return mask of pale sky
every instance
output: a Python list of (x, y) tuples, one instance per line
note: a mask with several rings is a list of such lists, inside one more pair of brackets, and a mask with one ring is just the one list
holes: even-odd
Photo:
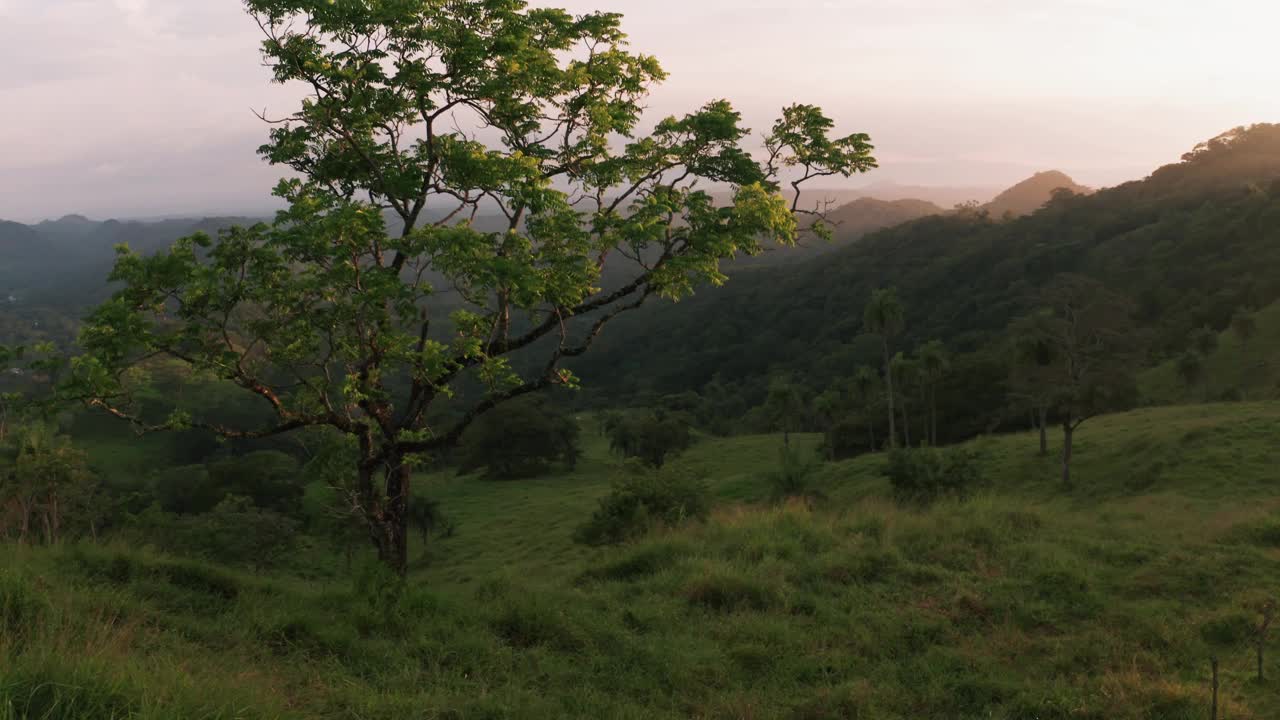
[[(672, 76), (649, 100), (654, 119), (724, 96), (743, 110), (751, 126), (762, 131), (783, 104), (799, 101), (823, 105), (845, 132), (870, 132), (883, 168), (857, 181), (932, 185), (1009, 185), (1039, 170), (1061, 169), (1083, 183), (1098, 186), (1139, 178), (1205, 139), (1238, 124), (1280, 121), (1280, 3), (1270, 0), (755, 0), (562, 0), (542, 2), (580, 12), (596, 9), (623, 12), (634, 49), (658, 56)], [(75, 212), (98, 218), (261, 211), (272, 204), (268, 193), (279, 173), (254, 154), (267, 133), (250, 108), (291, 111), (296, 92), (270, 84), (258, 56), (258, 31), (237, 0), (0, 0), (0, 218), (31, 221)]]

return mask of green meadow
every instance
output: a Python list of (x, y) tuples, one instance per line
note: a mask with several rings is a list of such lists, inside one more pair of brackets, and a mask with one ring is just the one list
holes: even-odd
[[(893, 502), (880, 455), (820, 466), (806, 499), (774, 502), (764, 475), (777, 463), (781, 436), (703, 438), (674, 465), (704, 478), (716, 499), (709, 521), (654, 531), (633, 543), (601, 550), (574, 544), (572, 535), (623, 469), (584, 417), (584, 457), (571, 474), (521, 481), (486, 481), (475, 477), (421, 476), (418, 491), (440, 501), (456, 531), (416, 547), (405, 589), (362, 554), (348, 570), (341, 557), (316, 546), (302, 555), (309, 570), (254, 574), (118, 545), (6, 546), (0, 588), (0, 718), (806, 718), (1197, 719), (1209, 716), (1211, 656), (1221, 662), (1220, 718), (1280, 717), (1280, 647), (1266, 656), (1265, 680), (1256, 679), (1256, 633), (1262, 604), (1280, 590), (1279, 405), (1240, 403), (1149, 409), (1093, 419), (1079, 432), (1074, 487), (1061, 488), (1054, 457), (1038, 457), (1032, 434), (983, 437), (969, 444), (980, 459), (982, 486), (974, 496), (918, 509)], [(815, 448), (817, 435), (791, 440)]]

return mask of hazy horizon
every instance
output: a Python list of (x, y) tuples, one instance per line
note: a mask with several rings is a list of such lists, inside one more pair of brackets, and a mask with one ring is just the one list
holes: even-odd
[[(1100, 187), (1143, 177), (1198, 143), (1234, 126), (1280, 119), (1280, 96), (1256, 91), (1272, 83), (1274, 60), (1269, 36), (1280, 17), (1280, 8), (1257, 0), (1220, 2), (1211, 14), (1193, 2), (1054, 0), (1031, 5), (1010, 0), (983, 0), (960, 7), (942, 0), (907, 0), (887, 6), (862, 0), (798, 0), (791, 3), (652, 0), (564, 0), (534, 4), (623, 12), (634, 49), (658, 56), (672, 76), (650, 97), (651, 121), (722, 96), (734, 102), (754, 129), (764, 129), (780, 106), (796, 101), (820, 104), (837, 120), (840, 131), (871, 133), (882, 168), (846, 185), (889, 184), (1004, 188), (1040, 170), (1059, 169), (1083, 184)], [(235, 0), (0, 0), (0, 44), (12, 55), (0, 84), (7, 103), (0, 122), (0, 218), (28, 222), (76, 213), (99, 218), (266, 212), (272, 205), (269, 190), (281, 173), (255, 156), (267, 133), (250, 108), (281, 113), (292, 109), (297, 92), (271, 84), (258, 56), (259, 31)]]

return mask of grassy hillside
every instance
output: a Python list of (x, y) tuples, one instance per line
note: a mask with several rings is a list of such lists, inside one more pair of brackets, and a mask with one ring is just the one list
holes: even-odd
[(1140, 388), (1143, 398), (1151, 404), (1168, 404), (1219, 400), (1228, 397), (1250, 400), (1268, 400), (1280, 397), (1280, 363), (1275, 360), (1280, 354), (1280, 303), (1275, 303), (1254, 314), (1256, 334), (1245, 342), (1229, 329), (1220, 334), (1216, 350), (1204, 359), (1203, 378), (1189, 386), (1178, 372), (1175, 359), (1151, 369), (1140, 376)]
[(575, 474), (533, 481), (496, 483), (464, 478), (423, 478), (424, 491), (443, 501), (459, 532), (435, 544), (399, 603), (368, 601), (380, 581), (363, 569), (332, 583), (253, 575), (124, 548), (4, 549), (11, 561), (0, 567), (0, 718), (552, 718), (1066, 718), (1175, 720), (1207, 717), (1209, 656), (1222, 657), (1224, 718), (1273, 718), (1280, 714), (1280, 661), (1270, 660), (1268, 681), (1256, 684), (1248, 640), (1257, 602), (1280, 591), (1279, 405), (1233, 404), (1153, 409), (1092, 420), (1079, 431), (1075, 489), (1058, 487), (1054, 459), (1037, 457), (1030, 434), (976, 440), (986, 485), (976, 498), (915, 511), (891, 503), (878, 456), (823, 466), (814, 483), (824, 500), (769, 505), (762, 473), (772, 467), (780, 437), (705, 440), (678, 463), (705, 472), (720, 502), (709, 523), (660, 533), (623, 548), (596, 550), (575, 546), (569, 538), (618, 470), (596, 439)]

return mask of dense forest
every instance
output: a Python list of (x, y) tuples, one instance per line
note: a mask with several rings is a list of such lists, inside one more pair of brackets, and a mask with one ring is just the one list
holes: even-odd
[[(1200, 329), (1226, 330), (1235, 314), (1265, 307), (1280, 297), (1280, 126), (1262, 125), (1231, 131), (1192, 150), (1180, 163), (1159, 168), (1150, 177), (1088, 195), (1060, 193), (1044, 208), (1026, 217), (998, 218), (976, 209), (922, 218), (871, 234), (859, 242), (783, 272), (742, 270), (724, 288), (708, 289), (678, 303), (646, 309), (620, 321), (579, 366), (589, 395), (598, 398), (632, 397), (645, 404), (663, 396), (694, 392), (727, 403), (731, 413), (763, 403), (771, 377), (788, 375), (814, 395), (853, 376), (859, 366), (879, 367), (879, 342), (863, 324), (863, 309), (875, 287), (897, 287), (907, 314), (898, 348), (907, 351), (938, 339), (956, 354), (952, 369), (938, 390), (944, 415), (942, 436), (953, 440), (1026, 422), (1005, 387), (1011, 356), (1004, 339), (1011, 323), (1037, 306), (1041, 291), (1061, 274), (1084, 274), (1135, 302), (1137, 325), (1148, 337), (1143, 364), (1154, 364), (1182, 353)], [(761, 420), (746, 428), (768, 429)]]

